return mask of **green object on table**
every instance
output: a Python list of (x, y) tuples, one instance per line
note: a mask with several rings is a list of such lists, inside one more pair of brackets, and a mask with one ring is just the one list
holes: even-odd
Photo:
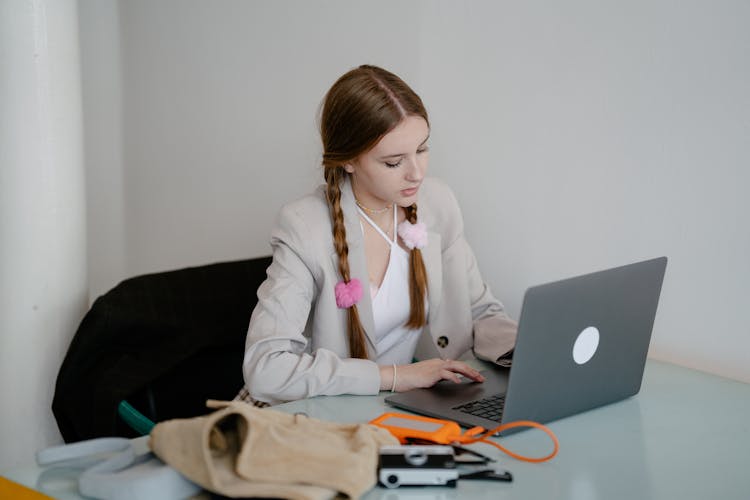
[(122, 400), (118, 406), (118, 413), (128, 426), (141, 435), (148, 435), (156, 424), (137, 410), (125, 400)]

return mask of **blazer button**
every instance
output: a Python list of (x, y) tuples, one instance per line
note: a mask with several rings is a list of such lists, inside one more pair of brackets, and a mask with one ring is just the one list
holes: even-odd
[(437, 339), (437, 343), (439, 347), (444, 348), (448, 345), (449, 341), (449, 339), (445, 336), (441, 336)]

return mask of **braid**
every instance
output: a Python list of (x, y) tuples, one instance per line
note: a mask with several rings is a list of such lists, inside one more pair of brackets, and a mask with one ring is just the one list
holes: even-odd
[[(421, 252), (419, 248), (413, 248), (410, 252), (409, 288), (411, 309), (409, 318), (405, 326), (414, 329), (422, 327), (426, 324), (425, 299), (427, 292), (427, 274)], [(406, 219), (414, 225), (417, 221), (417, 205), (413, 204), (405, 209), (406, 213)]]
[[(348, 246), (346, 240), (346, 234), (340, 200), (341, 196), (340, 185), (344, 172), (342, 167), (330, 167), (323, 169), (327, 187), (326, 193), (331, 212), (334, 246), (338, 256), (339, 273), (344, 281), (348, 283), (351, 279), (348, 258)], [(347, 309), (348, 319), (348, 336), (350, 355), (353, 358), (367, 359), (367, 348), (365, 340), (365, 332), (358, 315), (358, 310), (356, 304)]]

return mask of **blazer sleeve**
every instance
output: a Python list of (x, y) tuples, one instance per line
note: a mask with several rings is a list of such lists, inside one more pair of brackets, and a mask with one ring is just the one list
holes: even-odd
[(453, 228), (449, 253), (463, 256), (463, 260), (473, 323), (473, 347), (474, 353), (478, 358), (497, 363), (503, 358), (511, 354), (516, 342), (517, 322), (508, 316), (503, 305), (492, 293), (490, 288), (482, 278), (475, 255), (473, 251), (465, 238), (463, 228), (463, 219), (459, 205), (453, 194), (449, 191), (451, 203), (445, 203), (446, 208), (452, 206), (452, 210), (444, 215), (449, 222), (449, 226)]
[(474, 355), (480, 359), (497, 363), (512, 352), (516, 342), (516, 334), (519, 325), (506, 313), (503, 304), (495, 297), (487, 284), (482, 278), (476, 258), (467, 241), (462, 236), (454, 244), (463, 246), (463, 255), (465, 256), (466, 274), (468, 281), (469, 299), (471, 306), (471, 316), (473, 321), (474, 347)]
[[(311, 353), (308, 347), (309, 340), (304, 333), (316, 295), (316, 274), (320, 274), (309, 247), (314, 237), (307, 233), (313, 231), (293, 206), (286, 206), (281, 212), (278, 224), (272, 235), (273, 260), (267, 272), (267, 278), (258, 289), (258, 302), (252, 314), (248, 330), (243, 367), (243, 374), (248, 391), (254, 399), (273, 404), (320, 395), (355, 394), (370, 395), (379, 393), (380, 379), (378, 365), (371, 360), (342, 358), (331, 350), (320, 348)], [(341, 332), (342, 340), (345, 344), (346, 332)]]

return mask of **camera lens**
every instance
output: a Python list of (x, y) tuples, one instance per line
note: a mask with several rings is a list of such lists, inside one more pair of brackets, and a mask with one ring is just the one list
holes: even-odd
[(405, 453), (405, 460), (410, 464), (414, 466), (423, 466), (427, 461), (428, 457), (425, 451), (420, 449), (410, 450)]

